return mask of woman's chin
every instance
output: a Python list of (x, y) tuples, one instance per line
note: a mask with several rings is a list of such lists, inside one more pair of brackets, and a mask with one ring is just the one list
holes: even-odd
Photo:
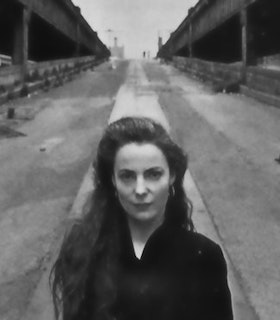
[(135, 221), (135, 222), (142, 223), (152, 223), (158, 220), (162, 220), (161, 218), (161, 214), (160, 217), (157, 213), (150, 211), (139, 211), (132, 214), (128, 214), (129, 218)]

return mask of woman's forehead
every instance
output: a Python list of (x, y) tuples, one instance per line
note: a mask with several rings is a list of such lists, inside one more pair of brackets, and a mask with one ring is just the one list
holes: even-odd
[(115, 162), (115, 168), (119, 169), (124, 168), (133, 168), (131, 169), (140, 168), (152, 167), (163, 166), (168, 166), (166, 158), (160, 148), (153, 144), (149, 143), (144, 143), (140, 144), (134, 143), (130, 143), (125, 145), (119, 149), (116, 155)]

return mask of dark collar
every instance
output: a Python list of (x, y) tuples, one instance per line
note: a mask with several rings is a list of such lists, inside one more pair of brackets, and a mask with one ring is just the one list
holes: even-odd
[(153, 260), (157, 258), (157, 256), (162, 255), (163, 253), (170, 244), (170, 239), (175, 239), (182, 230), (182, 228), (178, 226), (171, 226), (165, 221), (155, 230), (149, 238), (144, 248), (141, 259), (138, 259), (135, 254), (134, 248), (130, 231), (125, 213), (123, 213), (123, 217), (120, 219), (121, 223), (120, 228), (120, 233), (121, 255), (120, 257), (122, 262), (126, 264), (142, 264), (149, 263), (153, 258)]

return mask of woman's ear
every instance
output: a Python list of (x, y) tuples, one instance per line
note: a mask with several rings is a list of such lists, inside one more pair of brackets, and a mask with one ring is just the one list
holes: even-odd
[(111, 179), (112, 179), (113, 186), (116, 187), (115, 178), (114, 174), (113, 174)]
[(173, 185), (176, 179), (176, 175), (173, 173), (171, 173), (170, 176), (170, 181), (169, 182), (171, 187)]

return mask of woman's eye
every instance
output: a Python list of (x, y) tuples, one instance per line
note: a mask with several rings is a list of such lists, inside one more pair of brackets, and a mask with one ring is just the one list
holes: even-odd
[(150, 170), (146, 172), (145, 175), (147, 179), (157, 180), (161, 178), (162, 174), (162, 171), (158, 170)]
[(135, 178), (135, 176), (133, 172), (125, 171), (123, 172), (121, 172), (119, 176), (120, 179), (125, 182), (129, 182), (134, 180)]

